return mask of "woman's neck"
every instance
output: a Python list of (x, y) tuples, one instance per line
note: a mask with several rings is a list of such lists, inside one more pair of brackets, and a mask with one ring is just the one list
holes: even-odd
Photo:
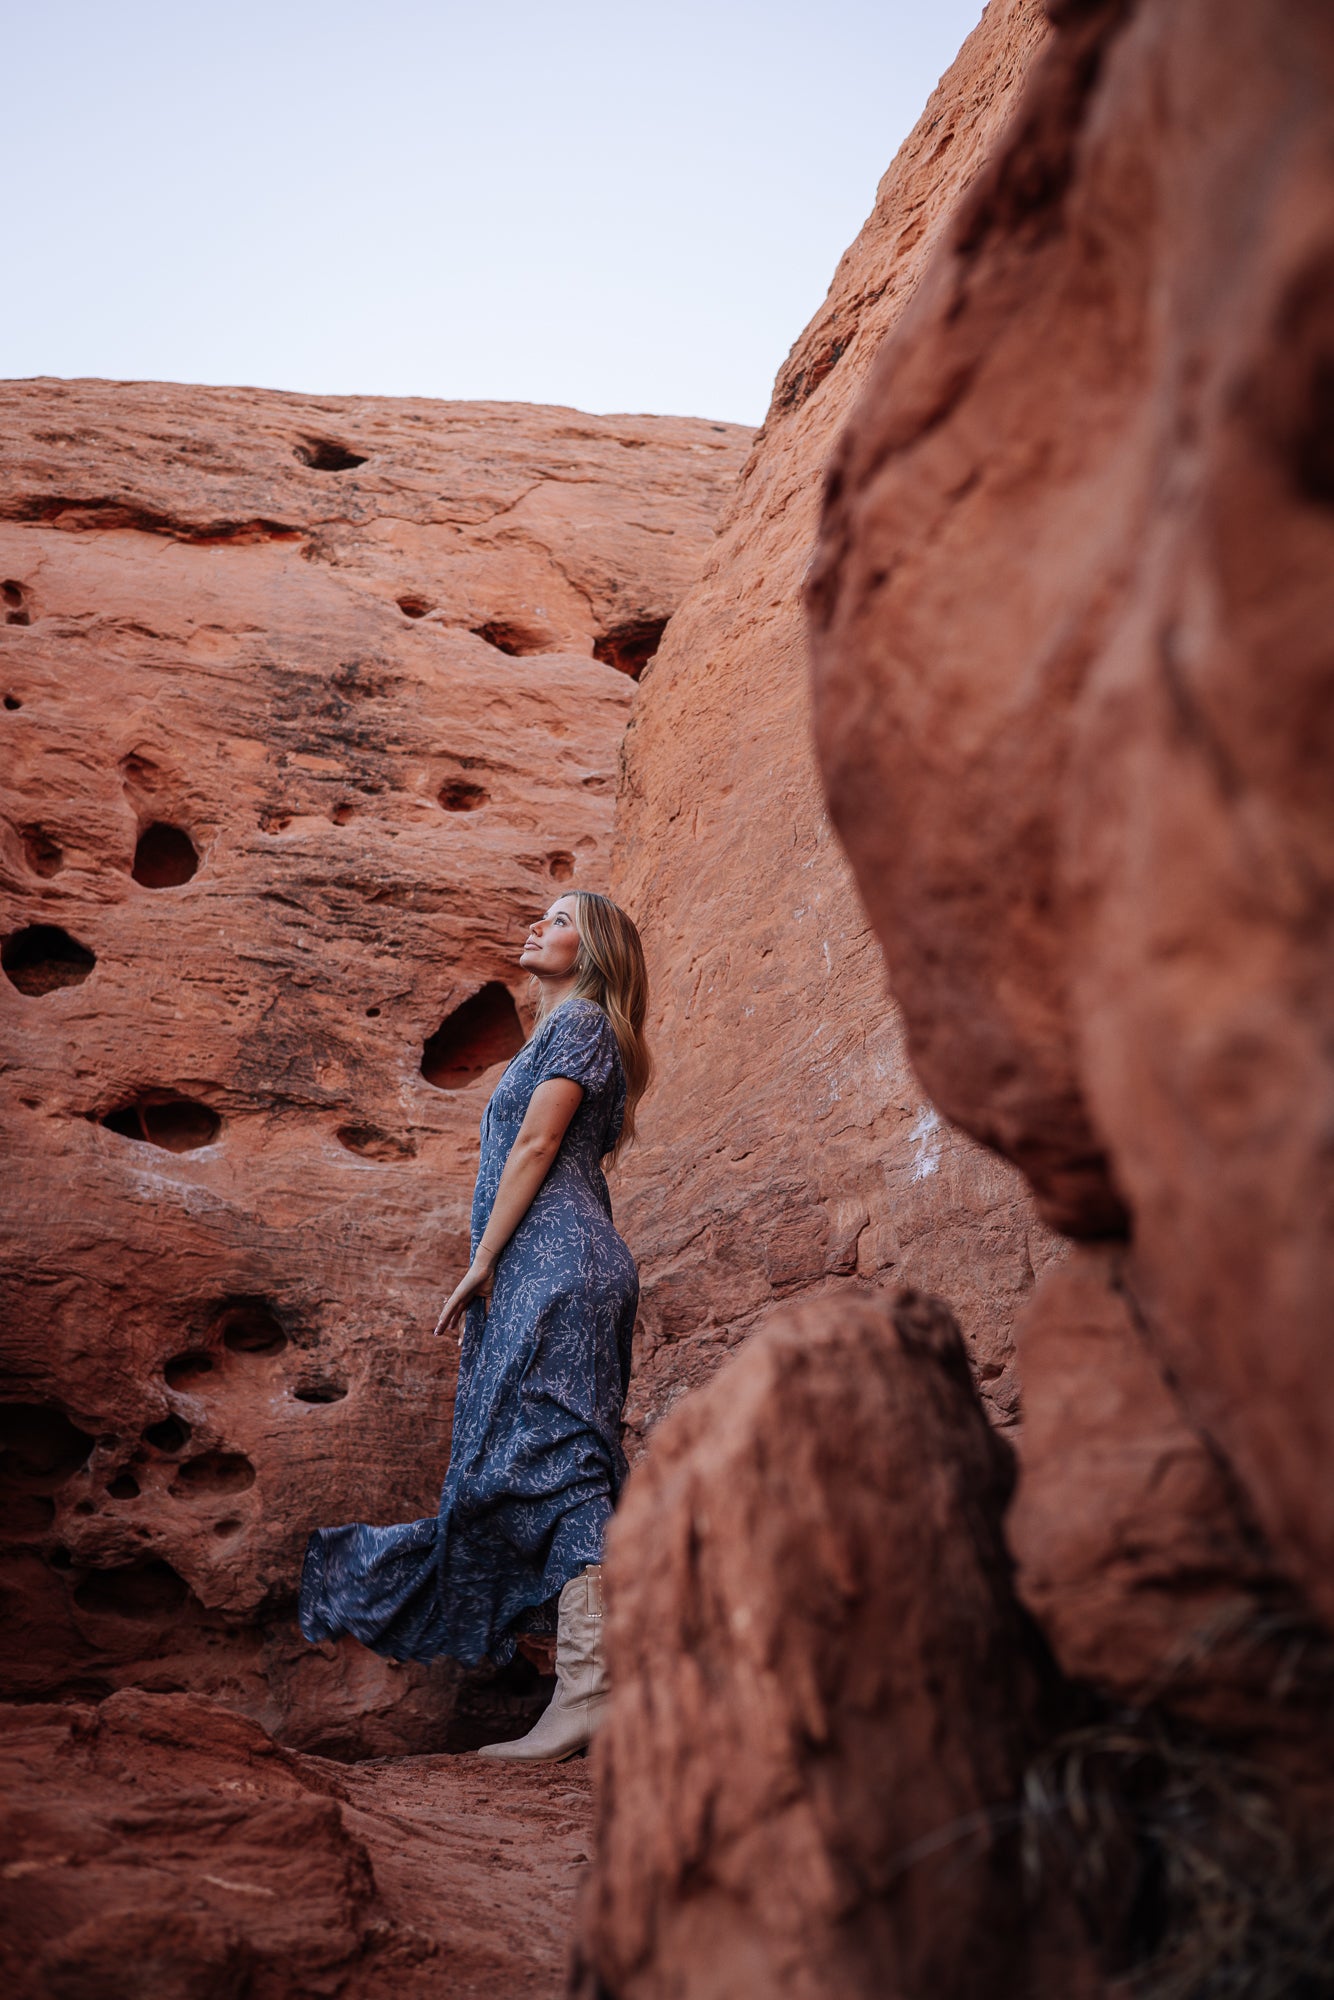
[(565, 1000), (574, 995), (578, 983), (575, 974), (558, 980), (554, 979), (543, 982), (544, 1005), (544, 1014), (548, 1014)]

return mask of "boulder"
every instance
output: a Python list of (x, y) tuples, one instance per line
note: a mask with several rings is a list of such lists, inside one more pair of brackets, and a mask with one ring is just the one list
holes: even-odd
[(1057, 1897), (1025, 1901), (1016, 1808), (1025, 1767), (1051, 1723), (1052, 1685), (1041, 1644), (1015, 1600), (1000, 1522), (1012, 1479), (1011, 1452), (986, 1421), (956, 1322), (940, 1303), (913, 1292), (875, 1300), (850, 1291), (777, 1309), (739, 1354), (661, 1424), (608, 1537), (608, 1647), (614, 1694), (597, 1745), (597, 1862), (583, 1902), (578, 1991), (629, 2000), (795, 1995), (810, 2000), (931, 1994), (937, 2000), (1089, 1992), (1082, 1948)]
[(1334, 691), (1334, 526), (1330, 386), (1334, 352), (1334, 16), (1309, 0), (1123, 0), (1065, 7), (1009, 134), (952, 222), (910, 310), (885, 344), (833, 462), (811, 592), (816, 731), (829, 802), (887, 958), (922, 1082), (946, 1115), (1024, 1167), (1049, 1221), (1083, 1239), (1125, 1239), (1157, 1363), (1177, 1384), (1190, 1425), (1220, 1454), (1278, 1568), (1334, 1620), (1334, 1527), (1330, 1189)]

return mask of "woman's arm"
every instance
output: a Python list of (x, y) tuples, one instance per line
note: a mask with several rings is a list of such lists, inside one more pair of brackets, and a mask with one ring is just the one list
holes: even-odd
[(540, 1084), (534, 1091), (502, 1171), (492, 1210), (468, 1272), (446, 1303), (434, 1330), (437, 1335), (460, 1323), (467, 1305), (475, 1295), (489, 1296), (497, 1260), (527, 1212), (545, 1178), (584, 1094), (582, 1086), (570, 1078), (552, 1077)]

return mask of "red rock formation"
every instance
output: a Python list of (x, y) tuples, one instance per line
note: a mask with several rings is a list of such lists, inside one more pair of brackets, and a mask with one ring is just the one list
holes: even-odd
[(587, 1779), (577, 1766), (500, 1777), (456, 1758), (413, 1758), (352, 1769), (280, 1751), (256, 1725), (206, 1700), (125, 1690), (93, 1709), (75, 1704), (0, 1710), (0, 1976), (12, 2000), (224, 2000), (241, 1993), (263, 2000), (305, 1995), (425, 1997), (464, 1992), (498, 1999), (557, 1990), (566, 1953), (569, 1906), (586, 1857)]
[(624, 674), (699, 566), (749, 434), (728, 426), (524, 408), (324, 399), (137, 385), (32, 383), (4, 392), (8, 449), (0, 476), (0, 681), (5, 793), (0, 849), (5, 1148), (3, 1453), (4, 1692), (98, 1694), (128, 1683), (211, 1692), (304, 1743), (379, 1751), (434, 1744), (448, 1712), (452, 1679), (297, 1640), (289, 1612), (305, 1530), (318, 1521), (401, 1519), (434, 1506), (448, 1450), (455, 1351), (430, 1329), (465, 1255), (477, 1125), (490, 1083), (530, 1018), (516, 957), (526, 923), (562, 883), (600, 881), (631, 681)]
[[(1220, 1453), (1280, 1567), (1334, 1618), (1334, 1409), (1329, 1134), (1334, 1105), (1329, 978), (1334, 841), (1330, 802), (1334, 532), (1330, 388), (1334, 343), (1334, 181), (1330, 150), (1334, 17), (1310, 0), (1146, 0), (1068, 9), (1012, 133), (944, 243), (910, 313), (882, 353), (835, 461), (813, 593), (818, 735), (832, 806), (887, 955), (925, 1083), (950, 1116), (1024, 1165), (1051, 1217), (1074, 1234), (1129, 1233), (1124, 1283), (1192, 1427)], [(1060, 1506), (1058, 1479), (1035, 1468), (1036, 1487)]]
[[(1028, 1418), (1014, 1531), (1022, 1587), (1070, 1675), (1079, 1726), (1048, 1735), (1025, 1637), (971, 1420), (871, 1335), (871, 1304), (828, 1299), (775, 1319), (732, 1366), (658, 1430), (608, 1547), (615, 1698), (600, 1756), (599, 1859), (584, 1916), (584, 1990), (627, 2000), (677, 1993), (1070, 1993), (1086, 1975), (1078, 1942), (1005, 1893), (1004, 1857), (985, 1843), (938, 1882), (928, 1876), (964, 1828), (1023, 1823), (1041, 1876), (1077, 1880), (1108, 1971), (1199, 1993), (1246, 1974), (1257, 1990), (1287, 1991), (1330, 1950), (1328, 1645), (1291, 1580), (1330, 1604), (1328, 1174), (1329, 654), (1334, 566), (1329, 509), (1334, 28), (1326, 8), (1179, 0), (1053, 6), (1058, 26), (974, 187), (940, 220), (925, 273), (869, 375), (833, 468), (811, 594), (822, 773), (933, 1100), (1028, 1174), (1049, 1219), (1073, 1236), (1114, 1239), (1046, 1272), (1021, 1323)], [(670, 798), (724, 900), (721, 831), (741, 769), (709, 750), (714, 654), (660, 688), (728, 558), (779, 425), (770, 420), (704, 584), (685, 601), (632, 724), (629, 772), (668, 770), (667, 718), (723, 778), (695, 804), (682, 758)], [(774, 909), (787, 844), (770, 831), (760, 919), (733, 905), (733, 935), (680, 894), (664, 1025), (678, 1041)], [(787, 377), (797, 393), (843, 365), (834, 320)], [(731, 578), (738, 619), (759, 621), (784, 578)], [(675, 1171), (703, 1210), (713, 1165), (690, 1154), (681, 1115)], [(754, 512), (779, 548), (793, 494), (779, 477)], [(761, 769), (786, 805), (779, 728), (761, 736)], [(796, 1185), (822, 1186), (803, 1134), (788, 1143)], [(740, 1103), (727, 1052), (711, 1082), (721, 1115)], [(663, 1274), (689, 1303), (694, 1246)], [(658, 800), (645, 785), (625, 824), (651, 826)], [(743, 1271), (745, 1246), (718, 1231), (710, 1247)]]
[(618, 1213), (640, 1259), (643, 1287), (631, 1424), (640, 1435), (687, 1385), (703, 1380), (772, 1301), (853, 1281), (905, 1280), (944, 1293), (957, 1308), (993, 1410), (1004, 1420), (1014, 1413), (1009, 1324), (1050, 1249), (1016, 1174), (947, 1127), (910, 1069), (901, 1021), (885, 997), (883, 966), (822, 804), (811, 748), (800, 586), (815, 534), (821, 469), (884, 333), (895, 324), (1011, 107), (1043, 31), (1036, 0), (994, 0), (884, 179), (866, 227), (841, 262), (826, 302), (781, 369), (768, 417), (703, 578), (686, 596), (635, 701), (617, 810), (615, 889), (643, 926), (656, 985), (651, 1025), (663, 1081), (643, 1105), (641, 1149), (627, 1159)]
[(1045, 1723), (1043, 1657), (1014, 1600), (1000, 1527), (1012, 1461), (982, 1414), (957, 1326), (937, 1302), (903, 1293), (892, 1303), (845, 1294), (776, 1311), (736, 1360), (662, 1424), (609, 1536), (609, 1649), (615, 1694), (598, 1754), (598, 1863), (583, 1912), (584, 1991), (637, 2000), (678, 1993), (705, 2000), (743, 1994), (820, 1996), (1074, 1994), (1083, 1988), (1077, 1945), (1056, 1976), (1055, 1951), (1073, 1948), (1060, 1912), (1026, 1905), (1010, 1807)]
[(1334, 1771), (1334, 1750), (1325, 1728), (1334, 1652), (1293, 1590), (1281, 1580), (1225, 1465), (1188, 1423), (1145, 1338), (1122, 1250), (1086, 1250), (1045, 1277), (1020, 1327), (1026, 1393), (1020, 1447), (1023, 1478), (1006, 1529), (1018, 1562), (1020, 1588), (1068, 1672), (1140, 1709), (1152, 1703), (1186, 1715), (1218, 1736), (1265, 1750), (1308, 1779)]

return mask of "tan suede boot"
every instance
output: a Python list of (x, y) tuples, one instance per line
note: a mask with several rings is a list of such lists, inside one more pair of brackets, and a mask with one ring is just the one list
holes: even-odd
[(476, 1755), (510, 1761), (560, 1761), (587, 1747), (603, 1718), (610, 1690), (602, 1646), (602, 1573), (600, 1564), (590, 1565), (563, 1587), (559, 1597), (556, 1663), (557, 1687), (552, 1699), (531, 1731), (521, 1739), (483, 1746)]

